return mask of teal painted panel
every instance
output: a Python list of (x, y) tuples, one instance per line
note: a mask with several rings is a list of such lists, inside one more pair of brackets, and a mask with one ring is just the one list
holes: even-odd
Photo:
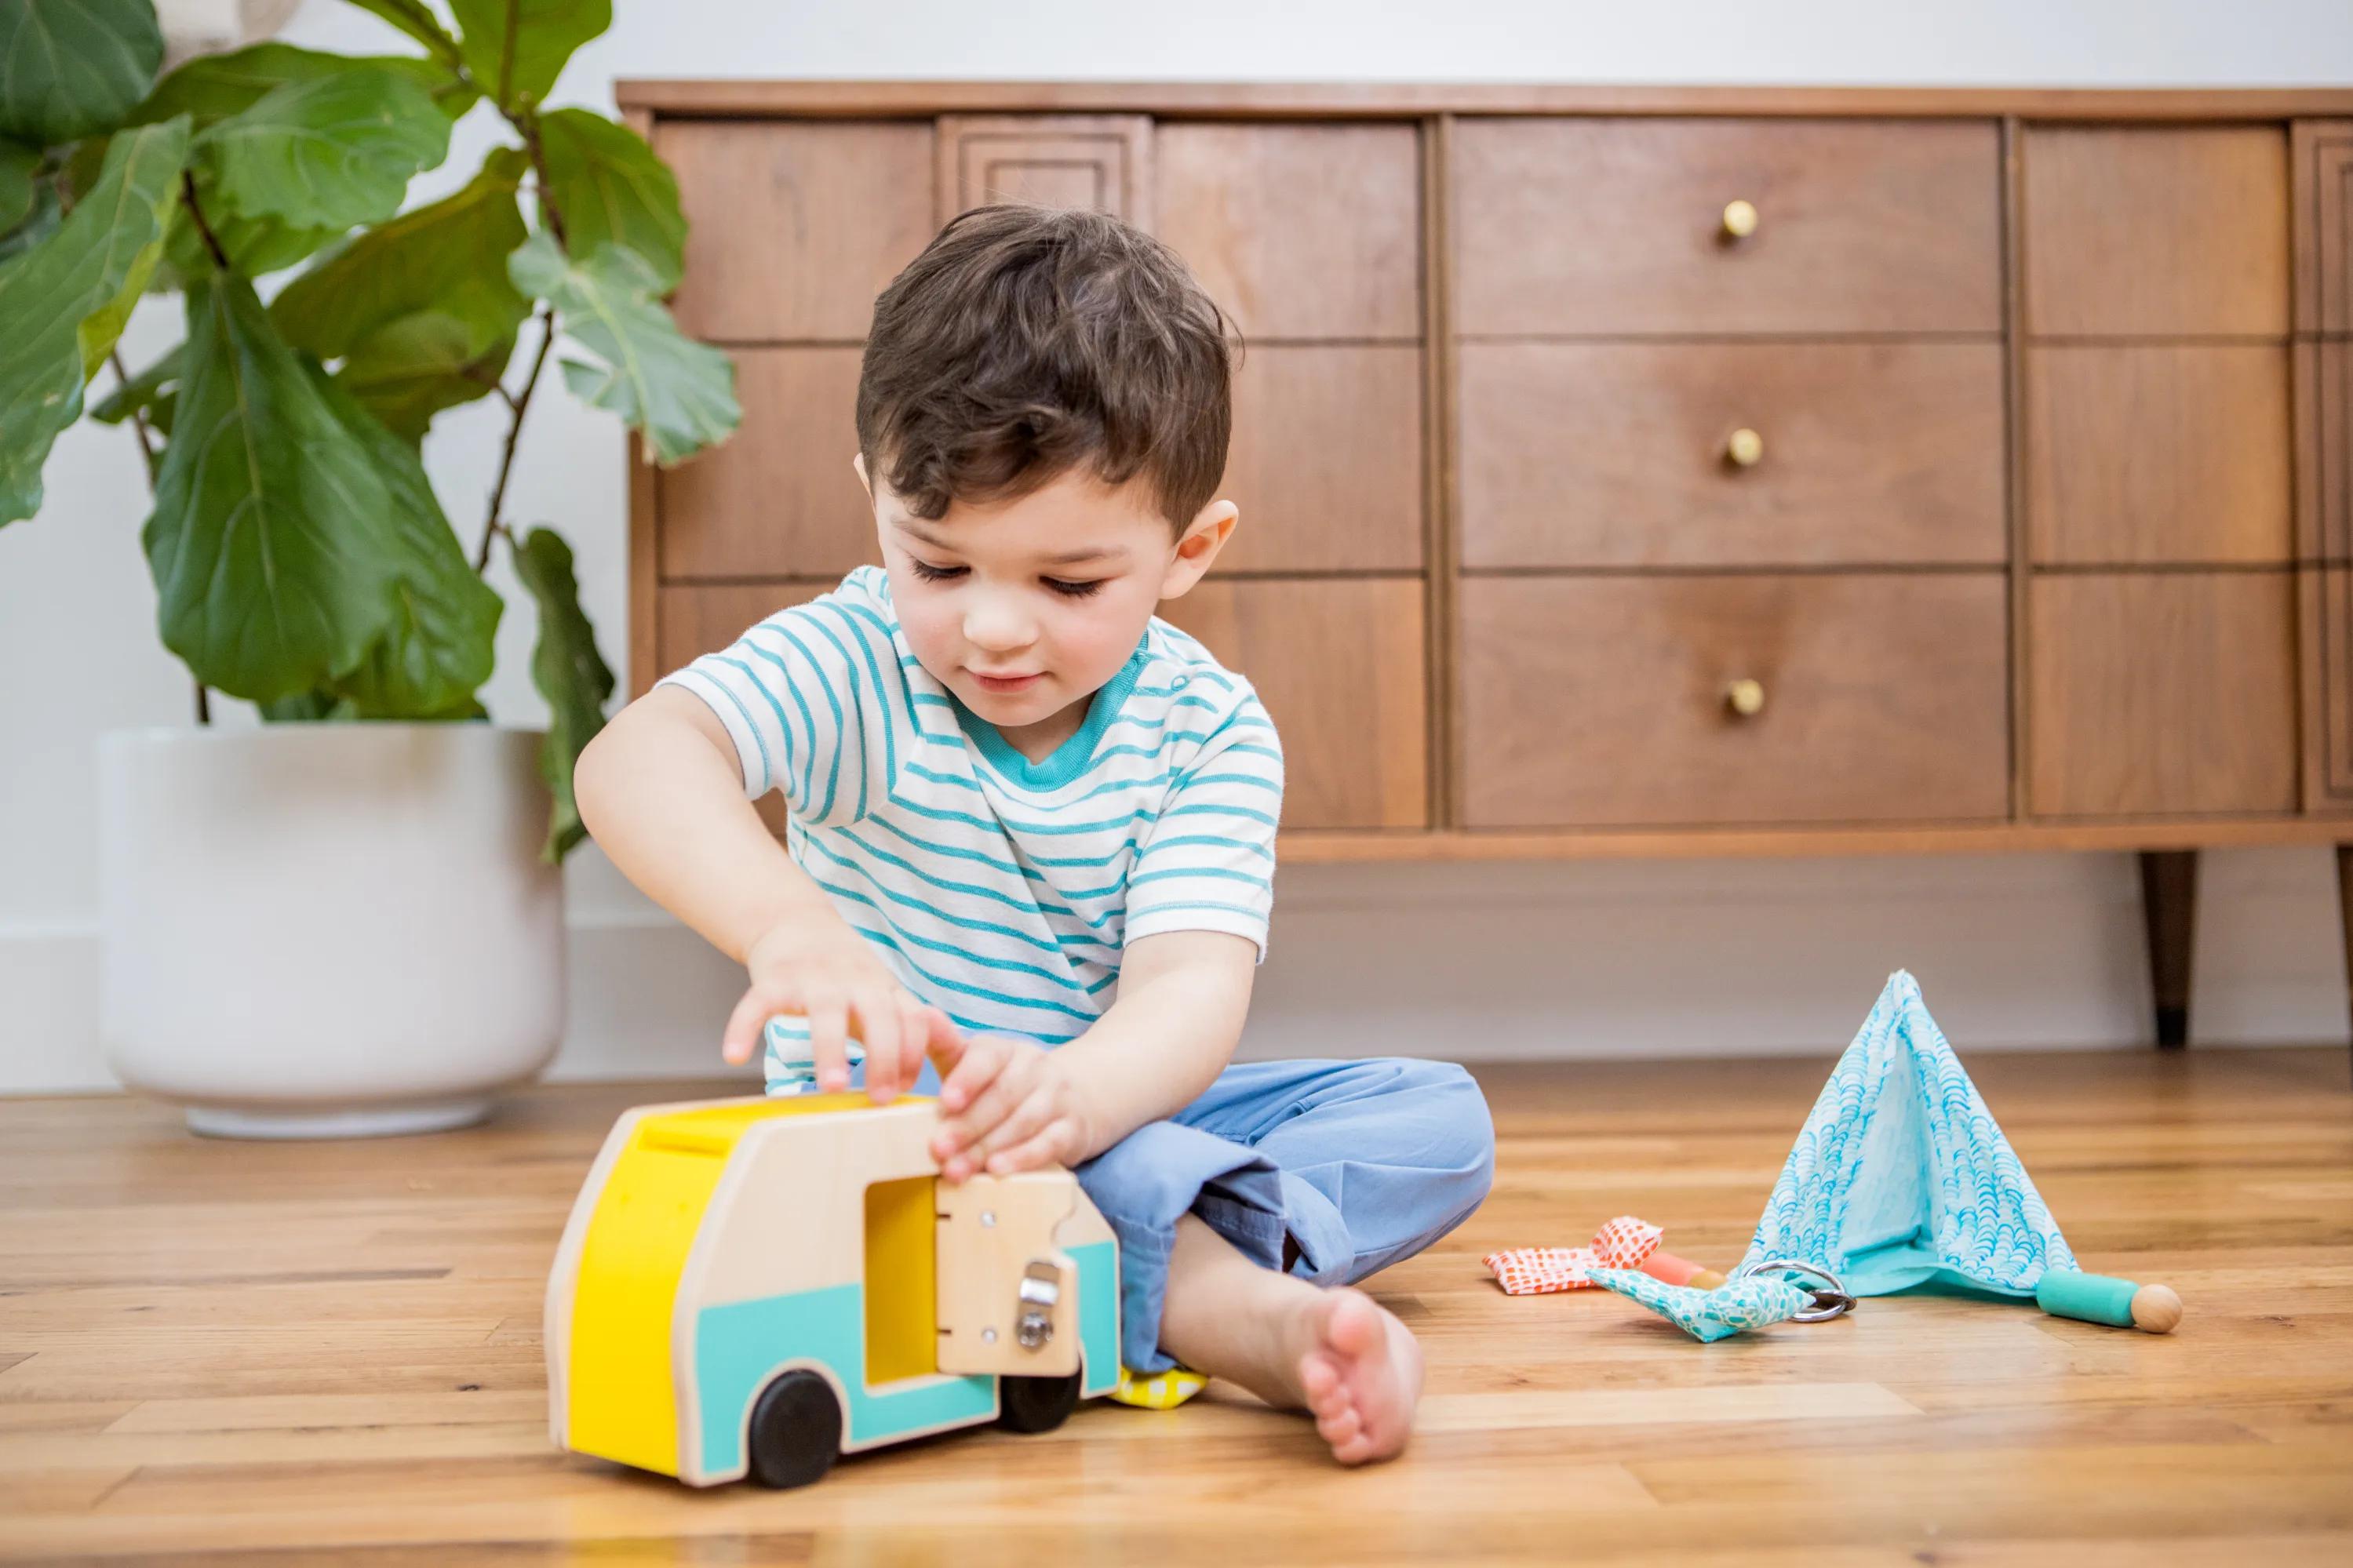
[(770, 1371), (783, 1362), (807, 1360), (828, 1368), (847, 1391), (845, 1442), (855, 1445), (991, 1419), (998, 1407), (994, 1377), (915, 1378), (870, 1390), (864, 1381), (862, 1287), (854, 1283), (703, 1309), (697, 1319), (695, 1362), (702, 1425), (703, 1471), (722, 1475), (744, 1468), (743, 1436), (750, 1405)]
[(1117, 1384), (1120, 1366), (1119, 1297), (1116, 1243), (1108, 1240), (1071, 1248), (1071, 1254), (1078, 1266), (1082, 1348), (1084, 1360), (1083, 1395), (1091, 1397), (1109, 1393)]

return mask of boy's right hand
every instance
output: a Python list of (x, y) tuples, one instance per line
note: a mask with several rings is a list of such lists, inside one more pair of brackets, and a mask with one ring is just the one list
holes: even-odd
[(779, 1014), (803, 1016), (808, 1019), (818, 1086), (829, 1093), (849, 1087), (848, 1040), (853, 1032), (866, 1049), (866, 1089), (875, 1103), (886, 1103), (915, 1081), (927, 1054), (953, 1054), (960, 1038), (944, 1013), (908, 993), (854, 930), (838, 921), (800, 922), (773, 929), (754, 942), (744, 957), (751, 984), (732, 1013), (723, 1037), (723, 1055), (730, 1064), (748, 1063), (767, 1018)]

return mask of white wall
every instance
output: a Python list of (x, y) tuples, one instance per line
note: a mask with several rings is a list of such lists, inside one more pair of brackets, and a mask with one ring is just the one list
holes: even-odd
[[(1263, 974), (1249, 1048), (1264, 1054), (1407, 1050), (1486, 1057), (1822, 1050), (1844, 1042), (1893, 966), (1917, 972), (1949, 1033), (1966, 1047), (2031, 1044), (2127, 1046), (2149, 1030), (2136, 881), (2128, 857), (1291, 869), (1282, 875), (1273, 953)], [(1176, 5), (1035, 0), (1011, 9), (946, 0), (617, 0), (615, 29), (575, 60), (562, 96), (607, 108), (616, 75), (1357, 79), (1361, 79), (2109, 85), (2353, 83), (2353, 6), (2337, 0), (1994, 0), (1923, 7), (1868, 0), (1637, 5), (1502, 0), (1198, 0)], [(85, 425), (59, 441), (41, 516), (0, 531), (0, 1091), (109, 1084), (95, 1042), (97, 952), (90, 742), (111, 726), (187, 721), (188, 682), (153, 640), (153, 596), (136, 539), (146, 504), (127, 434)], [(2348, 994), (2325, 852), (2211, 854), (2201, 906), (2195, 1028), (2218, 1043), (2346, 1038)], [(571, 863), (575, 1023), (556, 1071), (590, 1077), (708, 1069), (733, 979), (725, 964), (640, 900), (590, 850)], [(536, 408), (514, 484), (518, 518), (558, 523), (576, 545), (587, 605), (617, 664), (624, 624), (624, 471), (618, 434), (556, 395)], [(436, 426), (429, 464), (452, 518), (479, 520), (501, 429), (480, 404)], [(528, 610), (512, 599), (489, 704), (502, 721), (532, 724), (542, 713), (527, 680)], [(367, 16), (328, 0), (307, 0), (287, 36), (318, 47), (404, 47)], [(174, 308), (151, 301), (135, 316), (124, 352), (140, 364), (179, 335)], [(480, 114), (461, 128), (448, 182), (470, 171), (492, 128)]]

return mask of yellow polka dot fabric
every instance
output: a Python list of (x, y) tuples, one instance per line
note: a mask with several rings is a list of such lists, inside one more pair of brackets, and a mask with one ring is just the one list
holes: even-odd
[(1117, 1384), (1109, 1396), (1113, 1401), (1141, 1409), (1171, 1410), (1191, 1399), (1206, 1386), (1207, 1377), (1179, 1367), (1156, 1374), (1137, 1374), (1123, 1365)]

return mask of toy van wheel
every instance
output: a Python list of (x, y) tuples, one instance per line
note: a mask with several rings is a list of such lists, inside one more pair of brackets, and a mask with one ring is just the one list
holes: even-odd
[(1081, 1394), (1082, 1373), (1075, 1372), (1064, 1377), (1003, 1376), (999, 1382), (999, 1426), (1018, 1433), (1039, 1434), (1058, 1428), (1075, 1409)]
[(839, 1451), (843, 1423), (841, 1407), (829, 1383), (818, 1373), (796, 1369), (781, 1374), (764, 1390), (754, 1405), (749, 1426), (749, 1468), (752, 1480), (768, 1489), (794, 1489), (815, 1482), (828, 1473)]

